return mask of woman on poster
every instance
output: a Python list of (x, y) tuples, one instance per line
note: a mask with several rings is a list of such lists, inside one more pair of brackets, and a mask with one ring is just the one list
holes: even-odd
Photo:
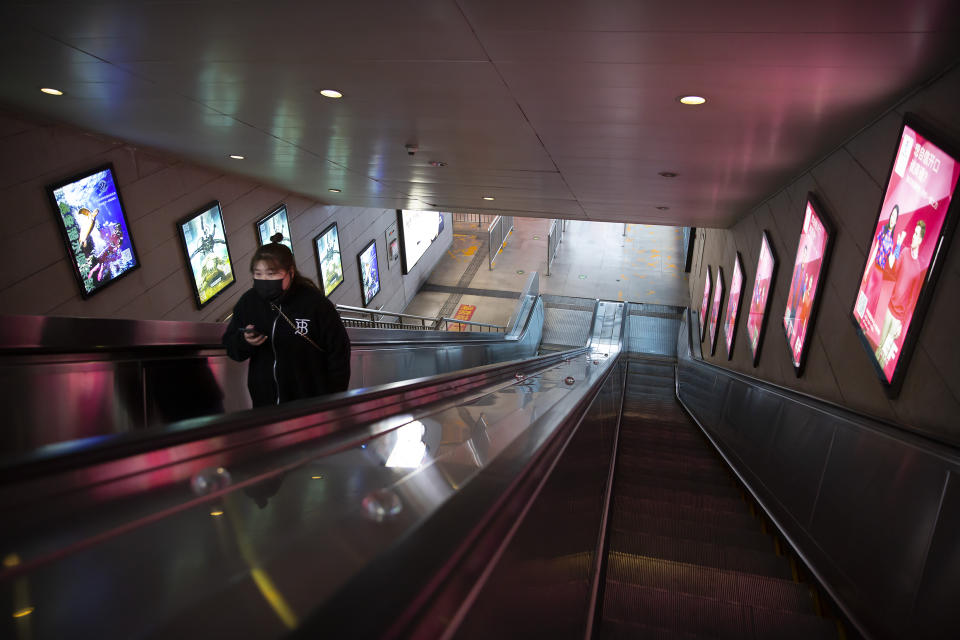
[(899, 215), (899, 206), (895, 204), (890, 212), (887, 223), (879, 230), (873, 244), (874, 250), (868, 261), (871, 266), (867, 275), (864, 290), (867, 297), (871, 318), (879, 324), (877, 313), (882, 292), (882, 281), (892, 279), (890, 274), (893, 263), (893, 258), (895, 230)]

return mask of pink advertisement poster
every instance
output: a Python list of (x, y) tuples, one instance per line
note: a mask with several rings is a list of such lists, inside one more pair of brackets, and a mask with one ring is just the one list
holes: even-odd
[(918, 300), (940, 243), (940, 237), (960, 172), (960, 165), (949, 155), (906, 124), (903, 130), (883, 201), (854, 305), (853, 317), (871, 351), (871, 355), (887, 383), (892, 382), (903, 348), (917, 309)]
[(736, 321), (739, 310), (740, 301), (743, 282), (743, 272), (739, 253), (735, 259), (733, 274), (732, 274), (727, 306), (726, 315), (724, 323), (724, 334), (728, 358), (732, 356), (732, 352)]
[(759, 257), (755, 281), (750, 304), (747, 321), (747, 333), (754, 361), (756, 361), (759, 343), (771, 287), (773, 271), (775, 266), (775, 260), (766, 233), (764, 233)]
[(711, 307), (709, 323), (709, 330), (711, 355), (715, 354), (716, 340), (718, 335), (720, 307), (721, 306), (723, 291), (723, 280), (721, 268), (718, 266), (714, 288), (713, 301)]
[(819, 281), (828, 239), (827, 229), (815, 210), (812, 202), (808, 199), (805, 212), (795, 265), (793, 269), (784, 317), (783, 324), (794, 367), (800, 369), (810, 323), (812, 310), (817, 295)]
[(710, 298), (711, 286), (711, 280), (709, 264), (706, 274), (704, 290), (702, 304), (700, 310), (700, 324), (701, 342), (705, 339), (707, 322), (706, 321), (708, 306)]

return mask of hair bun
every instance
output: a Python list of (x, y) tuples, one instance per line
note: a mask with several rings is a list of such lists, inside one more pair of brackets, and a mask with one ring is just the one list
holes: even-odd
[(271, 242), (276, 243), (281, 243), (283, 239), (283, 234), (279, 232), (277, 232), (270, 237)]

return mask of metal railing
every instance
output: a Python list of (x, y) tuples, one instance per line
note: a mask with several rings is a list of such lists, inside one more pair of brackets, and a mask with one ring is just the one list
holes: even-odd
[(558, 252), (561, 241), (562, 243), (563, 227), (563, 220), (552, 219), (548, 234), (547, 253), (547, 276), (551, 275), (551, 266)]
[[(338, 304), (336, 307), (346, 327), (364, 328), (399, 329), (422, 331), (461, 331), (504, 332), (506, 327), (492, 324), (444, 317), (430, 317), (398, 312), (393, 312), (376, 309), (361, 308)], [(344, 312), (355, 315), (346, 316)], [(384, 320), (390, 317), (394, 320)]]
[(514, 220), (513, 216), (497, 216), (489, 226), (488, 231), (489, 269), (493, 269), (495, 260), (504, 247), (507, 238), (514, 227)]
[(493, 214), (467, 213), (452, 213), (454, 223), (475, 224), (479, 227), (490, 224), (497, 216)]

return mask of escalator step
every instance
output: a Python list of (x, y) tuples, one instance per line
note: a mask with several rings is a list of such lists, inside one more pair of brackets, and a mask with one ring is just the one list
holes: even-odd
[(730, 529), (760, 530), (760, 522), (746, 511), (719, 511), (653, 498), (627, 497), (616, 494), (613, 499), (613, 523), (622, 523), (625, 528), (633, 516), (670, 519)]
[(630, 514), (630, 517), (620, 517), (621, 526), (615, 522), (614, 531), (622, 531), (626, 534), (645, 534), (668, 537), (680, 540), (690, 540), (708, 542), (713, 544), (768, 552), (774, 549), (773, 541), (758, 529), (727, 528), (673, 519), (649, 517), (641, 514)]
[(634, 500), (651, 500), (715, 511), (735, 513), (746, 513), (748, 509), (746, 504), (741, 497), (707, 495), (697, 490), (687, 490), (645, 485), (626, 485), (617, 478), (617, 491), (614, 495), (614, 503), (624, 502), (625, 506)]
[(673, 470), (667, 471), (660, 471), (654, 469), (641, 472), (634, 471), (617, 475), (615, 487), (615, 491), (627, 496), (638, 495), (644, 495), (646, 490), (657, 489), (694, 493), (706, 496), (731, 499), (743, 501), (740, 489), (727, 482), (719, 482), (714, 478), (698, 476), (693, 473)]
[(782, 579), (641, 556), (614, 552), (608, 555), (607, 582), (608, 595), (612, 583), (615, 589), (628, 590), (650, 588), (712, 599), (729, 603), (762, 607), (783, 611), (808, 614), (813, 614), (813, 604), (809, 590), (805, 585)]
[(637, 472), (650, 473), (664, 473), (681, 474), (688, 473), (692, 476), (701, 477), (714, 481), (720, 484), (732, 484), (733, 478), (730, 473), (711, 458), (694, 456), (684, 453), (677, 453), (673, 451), (661, 451), (637, 450), (632, 447), (622, 447), (619, 451), (618, 465), (628, 474)]
[(610, 551), (662, 559), (783, 579), (791, 580), (791, 570), (786, 558), (775, 555), (772, 549), (760, 551), (720, 545), (709, 542), (678, 539), (662, 536), (614, 530), (610, 540)]
[(628, 587), (608, 584), (604, 602), (603, 619), (597, 635), (601, 638), (706, 638), (739, 639), (743, 638), (772, 639), (820, 639), (837, 638), (835, 628), (830, 622), (819, 617), (730, 602), (719, 599), (672, 592), (659, 589)]

